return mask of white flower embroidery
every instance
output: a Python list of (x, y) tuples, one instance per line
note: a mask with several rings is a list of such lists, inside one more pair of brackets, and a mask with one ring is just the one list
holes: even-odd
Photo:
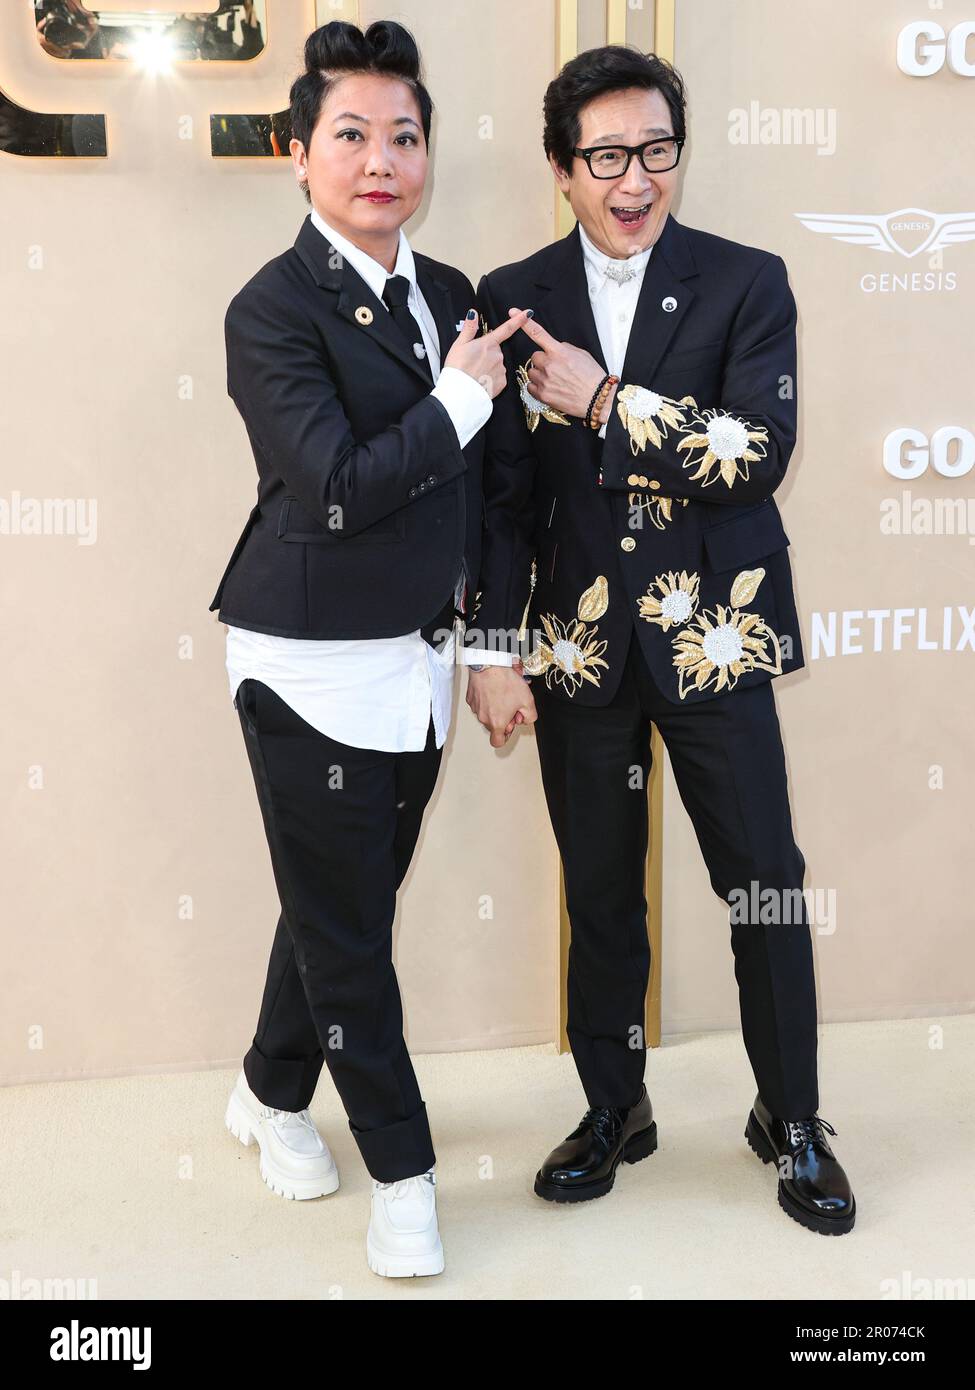
[(658, 575), (638, 602), (640, 616), (649, 622), (658, 624), (665, 633), (672, 626), (678, 626), (688, 621), (696, 611), (698, 600), (699, 577), (696, 572), (689, 575), (685, 570), (679, 573), (669, 572), (665, 575)]
[(698, 467), (690, 476), (691, 481), (702, 480), (702, 488), (721, 477), (730, 489), (738, 477), (749, 480), (749, 463), (758, 461), (765, 457), (768, 434), (764, 426), (752, 427), (749, 423), (720, 410), (695, 410), (693, 419), (683, 430), (684, 437), (677, 445), (677, 450), (703, 450), (698, 456), (689, 455), (683, 462), (684, 469)]
[(687, 397), (679, 402), (646, 388), (636, 385), (626, 385), (617, 394), (617, 413), (629, 435), (631, 451), (635, 457), (646, 448), (648, 442), (659, 449), (668, 432), (668, 426), (679, 427), (685, 422), (682, 406), (688, 403), (694, 404), (693, 398)]

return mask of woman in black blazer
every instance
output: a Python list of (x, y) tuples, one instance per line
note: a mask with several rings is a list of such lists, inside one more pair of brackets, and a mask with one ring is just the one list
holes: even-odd
[(335, 1164), (307, 1111), (323, 1062), (329, 1068), (373, 1183), (367, 1254), (371, 1269), (385, 1275), (434, 1274), (444, 1267), (435, 1206), (434, 1152), (424, 1106), (402, 1034), (402, 1009), (390, 948), (396, 892), (408, 867), (436, 778), (450, 714), (457, 614), (469, 616), (480, 562), (482, 428), (506, 379), (500, 344), (527, 320), (524, 312), (479, 337), (474, 292), (464, 273), (414, 252), (400, 229), (421, 202), (427, 168), (432, 107), (413, 38), (397, 23), (375, 23), (367, 31), (336, 21), (313, 32), (291, 94), (292, 160), (311, 209), (292, 248), (268, 262), (233, 299), (226, 314), (227, 388), (246, 425), (258, 472), (257, 500), (210, 604), (228, 626), (227, 668), (260, 803), (281, 907), (257, 1030), (228, 1104), (227, 1125), (245, 1144), (258, 1140), (264, 1181), (284, 1197), (321, 1196), (339, 1186)]

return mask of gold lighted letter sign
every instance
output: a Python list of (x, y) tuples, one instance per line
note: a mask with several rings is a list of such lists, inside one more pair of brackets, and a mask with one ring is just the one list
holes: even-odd
[[(90, 9), (80, 0), (20, 0), (33, 10), (37, 38), (44, 55), (57, 62), (82, 61), (130, 64), (133, 72), (163, 73), (176, 64), (249, 62), (260, 56), (267, 43), (267, 0), (196, 0), (193, 10), (168, 8), (163, 4), (148, 6), (134, 0), (128, 9), (118, 0)], [(99, 114), (57, 114), (32, 111), (16, 103), (0, 87), (0, 152), (14, 155), (68, 157), (107, 157), (106, 116)], [(274, 113), (210, 115), (211, 153), (215, 156), (275, 157), (287, 153), (291, 135), (288, 109)]]

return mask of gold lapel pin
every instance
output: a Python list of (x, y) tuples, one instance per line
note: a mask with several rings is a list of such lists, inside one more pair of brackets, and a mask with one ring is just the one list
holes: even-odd
[(358, 323), (366, 327), (373, 322), (373, 313), (368, 306), (360, 306), (355, 309), (355, 317)]

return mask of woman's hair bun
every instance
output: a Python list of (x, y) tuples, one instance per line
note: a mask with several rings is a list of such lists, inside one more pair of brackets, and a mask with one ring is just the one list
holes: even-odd
[(414, 82), (420, 81), (421, 67), (419, 51), (412, 35), (405, 27), (394, 21), (375, 21), (363, 32), (355, 25), (342, 21), (333, 21), (315, 30), (306, 41), (304, 55), (306, 72), (370, 71), (387, 73)]

